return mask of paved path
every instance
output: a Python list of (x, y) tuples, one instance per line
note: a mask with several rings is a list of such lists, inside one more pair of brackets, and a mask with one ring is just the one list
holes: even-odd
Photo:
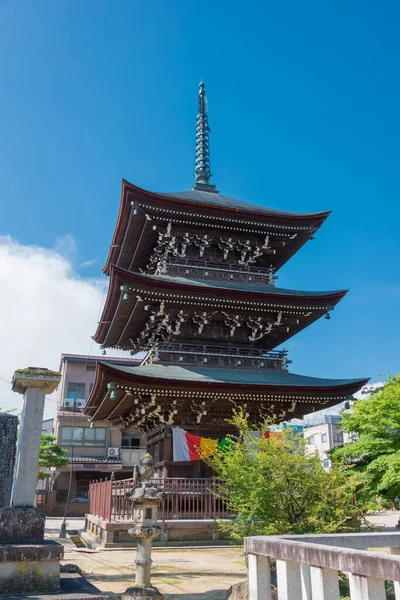
[[(231, 547), (211, 547), (203, 550), (197, 548), (153, 549), (152, 583), (159, 588), (167, 600), (225, 600), (227, 589), (234, 583), (246, 579), (247, 574), (241, 550)], [(46, 537), (63, 543), (65, 550), (63, 564), (73, 564), (78, 566), (87, 579), (101, 591), (109, 594), (110, 598), (117, 598), (128, 587), (134, 584), (135, 572), (134, 562), (136, 555), (135, 550), (100, 550), (78, 549), (69, 537), (65, 540), (58, 539), (62, 518), (48, 517), (46, 521)], [(74, 517), (66, 518), (67, 530), (78, 530), (84, 528), (84, 519)]]
[[(241, 550), (234, 548), (213, 547), (205, 550), (189, 549), (153, 550), (152, 582), (165, 596), (166, 600), (176, 600), (181, 599), (192, 600), (225, 600), (227, 589), (234, 583), (246, 579), (247, 573), (241, 554)], [(108, 593), (111, 598), (117, 597), (128, 587), (134, 584), (134, 567), (135, 551), (114, 550), (110, 551), (87, 553), (83, 551), (68, 551), (63, 562), (77, 565), (90, 582), (103, 592)]]
[[(231, 547), (212, 547), (205, 549), (193, 548), (153, 549), (153, 571), (152, 582), (165, 596), (166, 600), (225, 600), (227, 589), (234, 583), (246, 579), (246, 571), (241, 550)], [(62, 519), (49, 516), (46, 520), (46, 537), (62, 542), (65, 548), (64, 564), (73, 564), (78, 566), (89, 581), (102, 591), (109, 594), (110, 598), (116, 598), (128, 587), (134, 584), (135, 558), (135, 550), (106, 550), (100, 551), (76, 548), (71, 539), (59, 540), (58, 537)], [(376, 525), (388, 529), (394, 529), (400, 515), (400, 511), (390, 511), (369, 515), (368, 519)], [(84, 519), (70, 516), (67, 520), (67, 530), (78, 530), (84, 528)]]
[(368, 519), (373, 525), (384, 528), (387, 532), (393, 529), (395, 531), (400, 531), (396, 527), (398, 521), (400, 517), (400, 511), (388, 511), (384, 512), (372, 513), (368, 515)]

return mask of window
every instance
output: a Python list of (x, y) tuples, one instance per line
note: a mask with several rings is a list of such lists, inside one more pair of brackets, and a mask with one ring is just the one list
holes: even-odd
[(89, 371), (94, 371), (96, 370), (96, 366), (92, 365), (87, 365), (86, 370)]
[(321, 436), (322, 442), (326, 442), (328, 441), (327, 439), (327, 435), (328, 434), (324, 433)]
[(75, 427), (61, 427), (61, 439), (60, 446), (94, 446), (98, 447), (100, 446), (105, 447), (106, 437), (106, 428)]
[(337, 433), (333, 433), (333, 442), (338, 443), (344, 444), (343, 443), (343, 433), (341, 432)]
[(324, 458), (323, 463), (324, 468), (329, 468), (330, 466), (330, 461), (329, 459), (325, 459)]
[(313, 445), (315, 444), (315, 440), (314, 436), (311, 436), (307, 438), (307, 442), (309, 445)]
[(82, 383), (68, 382), (67, 397), (67, 398), (72, 399), (85, 399), (85, 383)]
[(123, 448), (140, 448), (141, 446), (141, 439), (140, 434), (135, 434), (134, 433), (135, 437), (131, 436), (127, 436), (125, 433), (122, 438), (122, 442), (121, 444)]

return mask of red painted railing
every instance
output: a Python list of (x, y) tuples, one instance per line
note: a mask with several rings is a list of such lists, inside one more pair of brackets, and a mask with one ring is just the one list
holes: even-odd
[(89, 485), (89, 512), (110, 522), (111, 518), (112, 492), (112, 480), (107, 480), (103, 481), (101, 480), (96, 482), (91, 482)]
[[(163, 521), (171, 519), (204, 519), (229, 518), (233, 515), (226, 507), (224, 499), (216, 496), (214, 492), (221, 492), (221, 484), (219, 480), (209, 478), (197, 479), (174, 478), (155, 479), (156, 484), (165, 494), (165, 499), (159, 504), (158, 518)], [(115, 521), (132, 520), (133, 514), (133, 507), (132, 502), (128, 501), (127, 496), (138, 483), (132, 479), (116, 481), (109, 480), (90, 483), (89, 488), (89, 513), (109, 521)]]

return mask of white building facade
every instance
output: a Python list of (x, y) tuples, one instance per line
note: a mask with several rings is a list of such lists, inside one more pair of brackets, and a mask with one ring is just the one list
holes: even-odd
[(340, 423), (341, 419), (340, 415), (324, 415), (307, 421), (307, 426), (303, 432), (304, 437), (307, 443), (306, 448), (307, 452), (312, 453), (318, 453), (324, 468), (329, 469), (332, 465), (328, 452), (336, 447), (341, 446), (349, 441), (349, 435), (340, 429)]

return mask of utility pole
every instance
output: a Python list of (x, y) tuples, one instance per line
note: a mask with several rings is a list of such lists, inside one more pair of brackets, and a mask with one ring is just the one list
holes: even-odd
[[(62, 524), (61, 525), (59, 534), (59, 538), (63, 539), (67, 539), (66, 524), (66, 514), (67, 514), (70, 497), (72, 484), (73, 466), (73, 445), (74, 421), (74, 417), (72, 417), (71, 447), (70, 456), (70, 472), (69, 483), (66, 502), (65, 507)], [(76, 404), (77, 400), (76, 394), (73, 403), (73, 416), (76, 409)]]

